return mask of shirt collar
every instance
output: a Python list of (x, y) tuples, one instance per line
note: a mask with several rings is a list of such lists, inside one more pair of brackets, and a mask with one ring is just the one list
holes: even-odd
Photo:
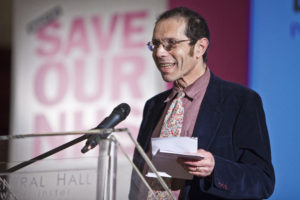
[[(210, 77), (210, 71), (208, 67), (207, 67), (204, 74), (201, 76), (193, 83), (187, 87), (183, 89), (184, 93), (185, 93), (185, 97), (191, 101), (195, 98), (196, 98), (199, 93), (203, 90), (205, 90), (208, 84)], [(175, 82), (174, 81), (172, 91), (168, 97), (166, 98), (164, 102), (168, 102), (174, 99), (178, 92), (179, 92), (180, 88), (176, 86)]]

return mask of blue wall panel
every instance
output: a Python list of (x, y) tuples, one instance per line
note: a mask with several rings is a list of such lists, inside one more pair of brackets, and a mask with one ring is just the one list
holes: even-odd
[(249, 86), (258, 92), (262, 97), (266, 114), (271, 142), (273, 160), (276, 176), (276, 186), (274, 194), (270, 199), (286, 199), (293, 200), (300, 199), (300, 191), (297, 186), (300, 182), (300, 77), (300, 0), (252, 0), (251, 7), (250, 61), (249, 74)]

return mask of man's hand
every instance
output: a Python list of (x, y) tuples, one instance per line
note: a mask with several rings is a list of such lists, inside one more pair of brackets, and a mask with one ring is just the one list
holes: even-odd
[(183, 158), (178, 158), (178, 160), (177, 160), (183, 167), (185, 169), (191, 174), (195, 176), (203, 177), (203, 178), (208, 176), (211, 175), (214, 169), (215, 164), (215, 160), (213, 155), (209, 152), (199, 148), (196, 154), (198, 154), (204, 157), (203, 159), (199, 160)]

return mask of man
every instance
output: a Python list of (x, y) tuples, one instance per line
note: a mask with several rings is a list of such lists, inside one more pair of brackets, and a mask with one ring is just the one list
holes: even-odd
[[(274, 170), (271, 161), (271, 156), (269, 140), (262, 103), (258, 94), (243, 86), (222, 80), (214, 75), (207, 66), (206, 56), (209, 44), (209, 30), (205, 20), (197, 13), (189, 9), (182, 7), (167, 11), (159, 16), (154, 28), (152, 41), (147, 44), (153, 54), (153, 58), (157, 67), (165, 81), (175, 83), (172, 89), (159, 94), (147, 101), (144, 110), (143, 119), (137, 140), (148, 154), (151, 148), (151, 137), (163, 137), (186, 136), (198, 138), (198, 154), (204, 157), (200, 160), (186, 159), (181, 158), (177, 161), (192, 175), (193, 179), (182, 182), (180, 187), (171, 188), (176, 196), (181, 199), (259, 199), (268, 198), (273, 192), (275, 180)], [(134, 161), (139, 168), (143, 172), (144, 162), (135, 154)], [(179, 113), (175, 114), (177, 118), (168, 118), (175, 109), (181, 110), (182, 120)], [(163, 127), (175, 123), (177, 129), (170, 131), (170, 126), (166, 129)], [(183, 93), (183, 98), (179, 97), (178, 93)], [(172, 102), (176, 101), (176, 105), (172, 107)], [(176, 182), (179, 180), (171, 180)]]

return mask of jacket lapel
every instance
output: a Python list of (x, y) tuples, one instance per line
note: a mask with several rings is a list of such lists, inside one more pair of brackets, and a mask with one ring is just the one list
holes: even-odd
[[(209, 84), (200, 108), (200, 110), (196, 122), (193, 134), (193, 137), (198, 137), (198, 148), (209, 149), (210, 146), (215, 136), (223, 117), (222, 105), (223, 97), (222, 91), (222, 87), (220, 83), (221, 80), (215, 76), (212, 72)], [(159, 120), (166, 105), (164, 101), (170, 93), (172, 91), (170, 90), (158, 96), (160, 97), (151, 102), (147, 110), (153, 110), (151, 114), (147, 120), (147, 126), (141, 133), (140, 137), (144, 138), (142, 143), (145, 143), (142, 145), (146, 150), (148, 146), (151, 139), (152, 133), (158, 121)]]
[(216, 134), (218, 128), (221, 123), (223, 117), (223, 113), (221, 109), (222, 102), (223, 98), (222, 95), (222, 91), (219, 79), (211, 73), (211, 76), (209, 84), (203, 100), (200, 109), (196, 122), (193, 134), (193, 137), (198, 137), (198, 148), (209, 149), (210, 146)]
[[(142, 146), (143, 146), (145, 151), (149, 148), (149, 146), (151, 139), (152, 134), (159, 120), (160, 119), (166, 105), (166, 104), (164, 101), (168, 96), (170, 94), (171, 90), (169, 90), (159, 95), (158, 94), (158, 98), (154, 98), (153, 101), (148, 102), (150, 103), (148, 107), (147, 108), (147, 112), (150, 112), (150, 114), (147, 118), (145, 122), (145, 124), (147, 124), (148, 125), (142, 129), (144, 130), (140, 130), (141, 136), (139, 133), (139, 137), (138, 140)], [(140, 137), (140, 142), (139, 140)]]

